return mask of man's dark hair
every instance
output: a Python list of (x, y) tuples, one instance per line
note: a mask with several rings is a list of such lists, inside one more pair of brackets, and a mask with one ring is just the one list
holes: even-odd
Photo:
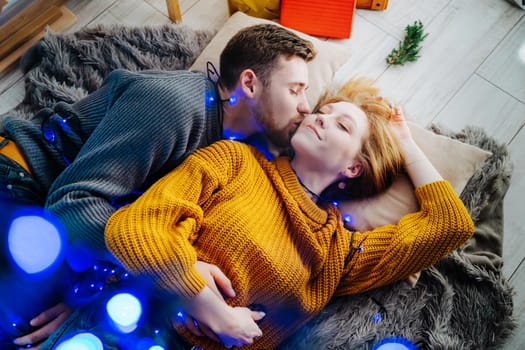
[(301, 38), (289, 30), (280, 26), (272, 24), (261, 24), (248, 27), (241, 30), (231, 38), (222, 52), (220, 58), (220, 81), (223, 86), (229, 90), (233, 89), (237, 83), (240, 73), (246, 69), (252, 69), (265, 86), (268, 84), (268, 80), (278, 61), (278, 58), (282, 56), (288, 57), (297, 56), (303, 59), (307, 62), (315, 58), (316, 52), (311, 42)]

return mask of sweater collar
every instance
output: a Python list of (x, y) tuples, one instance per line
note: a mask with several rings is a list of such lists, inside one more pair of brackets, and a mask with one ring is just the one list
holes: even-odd
[(284, 182), (286, 187), (298, 204), (301, 210), (309, 217), (320, 224), (326, 223), (328, 216), (327, 211), (319, 207), (310, 197), (302, 187), (291, 165), (288, 157), (280, 157), (275, 160), (276, 166)]

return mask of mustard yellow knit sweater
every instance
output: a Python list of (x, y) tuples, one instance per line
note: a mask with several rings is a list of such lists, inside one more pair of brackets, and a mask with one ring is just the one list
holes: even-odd
[[(204, 289), (205, 281), (193, 267), (197, 259), (217, 265), (231, 280), (237, 296), (227, 302), (233, 306), (247, 306), (254, 303), (265, 306), (266, 316), (260, 324), (263, 334), (250, 348), (272, 349), (318, 313), (334, 295), (360, 293), (404, 278), (431, 265), (469, 239), (475, 229), (468, 213), (448, 182), (440, 181), (416, 188), (421, 210), (403, 217), (397, 225), (389, 225), (366, 232), (350, 232), (343, 227), (339, 212), (334, 208), (323, 210), (310, 200), (300, 185), (287, 158), (279, 158), (273, 162), (267, 161), (262, 154), (249, 146), (234, 141), (221, 141), (192, 154), (177, 168), (159, 181), (134, 203), (117, 211), (110, 219), (105, 232), (106, 245), (131, 273), (148, 273), (165, 291), (191, 298)], [(219, 343), (182, 333), (191, 342), (206, 349), (222, 348)]]

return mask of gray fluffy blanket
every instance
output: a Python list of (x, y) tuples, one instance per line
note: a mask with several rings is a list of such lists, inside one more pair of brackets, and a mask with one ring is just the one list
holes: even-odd
[[(421, 349), (498, 349), (516, 326), (512, 314), (512, 289), (502, 275), (501, 266), (503, 227), (503, 198), (509, 186), (512, 167), (505, 147), (498, 144), (479, 129), (469, 127), (457, 135), (434, 126), (433, 131), (476, 145), (493, 153), (484, 166), (471, 179), (461, 196), (476, 223), (476, 233), (472, 240), (461, 250), (453, 253), (431, 268), (423, 272), (416, 286), (412, 289), (404, 281), (360, 295), (334, 299), (323, 312), (284, 344), (281, 349), (368, 349), (385, 337), (400, 336), (409, 339)], [(108, 73), (114, 68), (126, 68), (131, 70), (158, 69), (187, 69), (212, 37), (213, 33), (192, 30), (182, 25), (167, 25), (160, 27), (97, 27), (66, 35), (48, 33), (42, 42), (28, 51), (22, 60), (22, 67), (26, 72), (26, 98), (13, 112), (30, 119), (35, 110), (60, 100), (70, 102), (75, 101), (97, 88)]]

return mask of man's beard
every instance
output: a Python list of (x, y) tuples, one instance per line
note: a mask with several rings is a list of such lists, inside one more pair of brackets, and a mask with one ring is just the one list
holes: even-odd
[(292, 135), (297, 128), (290, 128), (288, 124), (282, 129), (277, 127), (275, 121), (276, 116), (270, 113), (267, 113), (268, 108), (266, 107), (272, 104), (268, 94), (264, 93), (260, 96), (265, 96), (264, 101), (258, 100), (259, 107), (255, 109), (254, 117), (257, 123), (262, 127), (265, 137), (272, 143), (279, 148), (286, 148), (290, 147), (290, 140)]

